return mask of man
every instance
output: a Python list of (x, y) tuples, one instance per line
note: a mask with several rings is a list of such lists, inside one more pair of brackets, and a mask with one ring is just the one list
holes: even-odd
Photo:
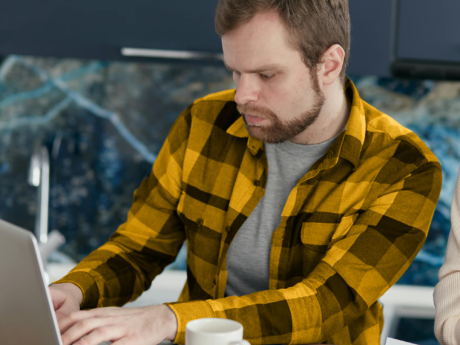
[[(378, 344), (383, 323), (382, 308), (377, 300), (406, 270), (425, 241), (441, 186), (441, 168), (436, 158), (415, 134), (361, 100), (353, 83), (344, 77), (349, 54), (350, 26), (347, 0), (220, 0), (217, 11), (216, 28), (222, 39), (225, 63), (233, 72), (236, 89), (208, 96), (195, 102), (182, 113), (174, 124), (149, 176), (136, 191), (128, 219), (105, 245), (88, 256), (66, 277), (50, 288), (64, 344), (92, 345), (111, 339), (118, 345), (155, 344), (165, 339), (183, 343), (187, 321), (205, 317), (231, 318), (243, 323), (245, 338), (254, 344), (293, 344), (326, 342), (336, 344)], [(173, 261), (185, 239), (188, 243), (187, 270), (188, 279), (178, 303), (135, 309), (106, 308), (78, 311), (98, 307), (119, 306), (138, 297), (164, 267)]]

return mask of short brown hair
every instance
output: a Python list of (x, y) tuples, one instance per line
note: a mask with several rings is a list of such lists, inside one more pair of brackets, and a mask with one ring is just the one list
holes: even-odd
[(339, 44), (345, 51), (344, 63), (341, 73), (342, 83), (345, 79), (345, 74), (350, 52), (350, 20), (348, 0), (220, 0), (217, 7), (215, 22), (216, 33), (221, 36), (248, 22), (258, 13), (277, 11), (285, 25), (288, 36), (288, 43), (303, 54), (303, 61), (312, 71), (316, 72), (316, 68), (326, 50), (334, 44)]

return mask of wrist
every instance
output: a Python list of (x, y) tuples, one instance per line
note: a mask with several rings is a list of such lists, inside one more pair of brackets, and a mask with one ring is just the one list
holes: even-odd
[(177, 333), (178, 325), (178, 321), (176, 315), (172, 309), (168, 306), (166, 305), (162, 305), (165, 311), (165, 316), (167, 335), (165, 339), (166, 340), (170, 341), (174, 341), (176, 337)]
[(52, 284), (48, 287), (51, 289), (57, 289), (71, 297), (79, 305), (81, 305), (83, 300), (83, 294), (79, 287), (77, 285), (70, 283), (59, 283), (57, 284)]

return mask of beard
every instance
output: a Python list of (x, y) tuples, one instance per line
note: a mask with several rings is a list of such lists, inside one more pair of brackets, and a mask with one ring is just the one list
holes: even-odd
[[(302, 113), (301, 115), (291, 120), (284, 122), (272, 111), (270, 109), (249, 104), (241, 105), (236, 106), (241, 115), (242, 114), (248, 133), (265, 143), (271, 144), (275, 144), (287, 141), (295, 137), (304, 131), (316, 121), (319, 116), (325, 101), (325, 97), (321, 90), (314, 88), (314, 100), (311, 108)], [(250, 124), (246, 121), (245, 114), (261, 117), (269, 120), (271, 124), (262, 126)]]

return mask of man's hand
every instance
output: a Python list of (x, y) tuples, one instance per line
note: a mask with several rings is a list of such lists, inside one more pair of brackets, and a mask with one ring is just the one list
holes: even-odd
[(83, 295), (81, 291), (76, 285), (68, 283), (64, 283), (62, 284), (55, 284), (50, 286), (49, 289), (53, 305), (56, 315), (58, 323), (60, 323), (62, 319), (72, 313), (80, 310), (80, 306), (83, 298)]
[(114, 345), (146, 345), (157, 344), (164, 340), (174, 340), (177, 332), (177, 320), (175, 314), (168, 306), (161, 305), (138, 308), (100, 308), (84, 311), (79, 311), (72, 313), (63, 319), (59, 324), (63, 345), (97, 345), (102, 342), (107, 341), (112, 341)]

